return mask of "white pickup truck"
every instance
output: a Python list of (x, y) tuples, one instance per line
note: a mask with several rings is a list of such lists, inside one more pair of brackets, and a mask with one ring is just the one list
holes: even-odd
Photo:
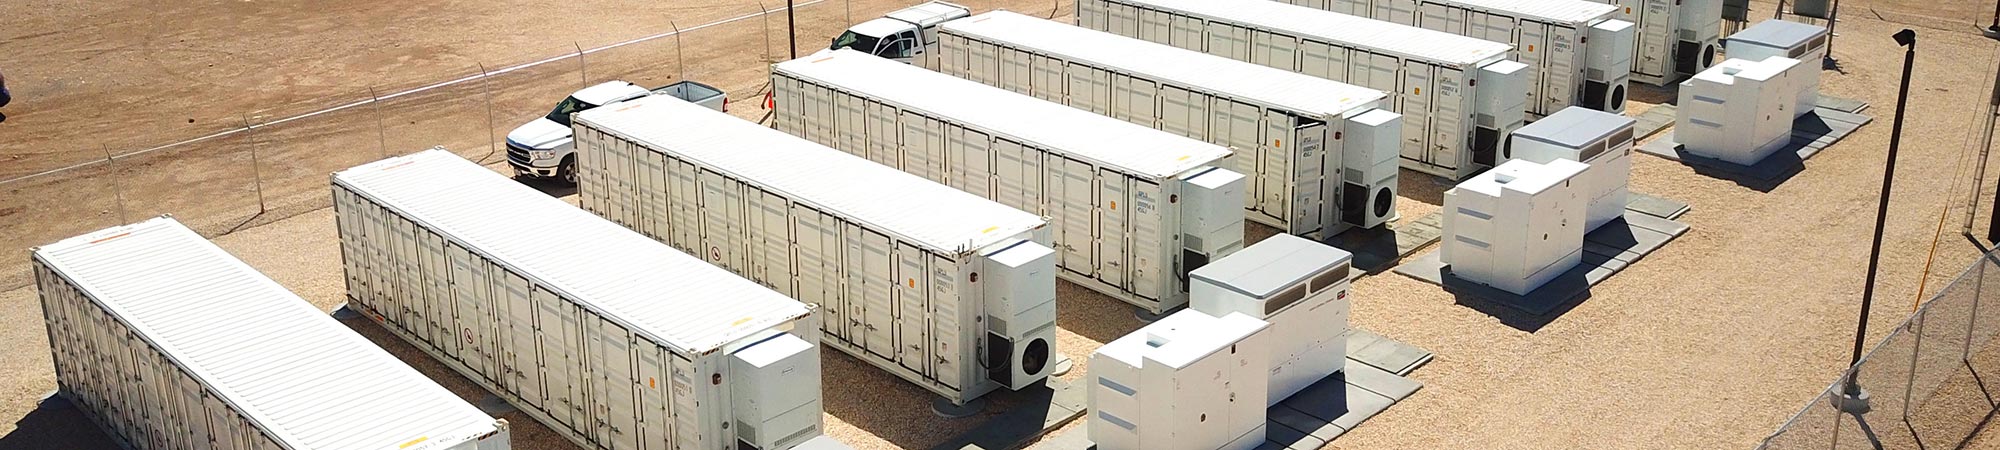
[(683, 81), (650, 90), (626, 81), (609, 81), (577, 91), (560, 103), (547, 114), (512, 130), (507, 137), (507, 159), (519, 177), (558, 178), (573, 184), (576, 180), (571, 121), (571, 114), (612, 103), (652, 95), (667, 95), (727, 113), (728, 101), (725, 93), (713, 87), (695, 81)]
[(967, 7), (942, 1), (932, 1), (889, 13), (884, 16), (855, 25), (833, 40), (827, 52), (848, 48), (882, 57), (933, 69), (937, 67), (929, 60), (936, 56), (938, 40), (936, 28), (939, 24), (970, 16), (970, 11)]

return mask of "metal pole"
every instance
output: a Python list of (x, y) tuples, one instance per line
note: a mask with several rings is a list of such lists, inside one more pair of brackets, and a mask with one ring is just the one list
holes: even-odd
[(795, 22), (795, 9), (794, 0), (787, 0), (787, 18), (788, 34), (790, 45), (790, 59), (798, 59)]
[(683, 46), (681, 36), (681, 32), (677, 25), (674, 21), (670, 20), (670, 24), (675, 30), (674, 34), (677, 65), (677, 75), (684, 80), (689, 79), (687, 76), (685, 62), (682, 53)]
[(479, 162), (484, 163), (486, 159), (497, 153), (497, 147), (499, 143), (493, 106), (493, 92), (491, 88), (490, 72), (483, 66), (483, 62), (476, 62), (482, 74), (481, 79), (486, 96), (485, 101), (489, 133), (489, 153), (481, 158)]
[(759, 7), (761, 12), (760, 15), (763, 25), (764, 53), (764, 62), (768, 63), (772, 61), (771, 43), (769, 37), (771, 31), (769, 21), (768, 9), (760, 2)]
[(371, 84), (368, 88), (375, 111), (378, 124), (378, 148), (380, 155), (384, 158), (388, 157), (388, 152), (386, 148), (386, 128), (384, 116), (381, 106), (382, 102), (374, 87)]
[(1834, 0), (1830, 11), (1829, 16), (1826, 20), (1828, 29), (1828, 39), (1826, 52), (1822, 62), (1823, 68), (1832, 68), (1837, 67), (1837, 58), (1835, 57), (1834, 50), (1837, 39), (1837, 34), (1838, 12), (1840, 4), (1839, 0)]
[(577, 42), (573, 41), (573, 47), (575, 48), (579, 66), (579, 71), (582, 83), (581, 87), (588, 87), (589, 83), (587, 75), (587, 66), (584, 57), (584, 53), (580, 46)]
[(267, 211), (267, 209), (261, 184), (261, 166), (257, 152), (257, 148), (254, 129), (246, 115), (242, 119), (246, 134), (246, 138), (249, 142), (249, 149), (252, 160), (253, 168), (253, 177), (255, 190), (258, 201), (260, 214)]
[(1879, 260), (1898, 151), (1915, 55), (1916, 33), (1908, 28), (1895, 35), (1896, 41), (1906, 47), (1906, 52), (1894, 123), (1892, 128), (1881, 190), (1878, 202), (1878, 208), (1868, 267), (1848, 375), (1845, 381), (1844, 392), (1851, 395), (1861, 395), (1853, 365), (1858, 364), (1863, 352), (1867, 325), (1879, 267)]
[[(1994, 83), (1989, 101), (1983, 114), (1978, 117), (1982, 118), (1980, 139), (1977, 149), (1977, 155), (1965, 212), (1965, 218), (1962, 230), (1968, 237), (1972, 236), (1972, 226), (1975, 218), (1988, 163), (1988, 158), (1995, 132), (1996, 119), (2000, 119), (2000, 59), (1996, 59)], [(1989, 243), (1994, 239), (1990, 227), (1988, 238)], [(1996, 222), (1993, 226), (2000, 226), (2000, 222)]]
[(122, 196), (122, 183), (119, 181), (122, 174), (117, 169), (115, 165), (115, 159), (107, 144), (100, 144), (102, 150), (106, 158), (107, 166), (112, 170), (110, 178), (114, 192), (115, 206), (117, 213), (118, 222), (113, 225), (123, 225), (128, 223), (126, 217), (126, 210)]

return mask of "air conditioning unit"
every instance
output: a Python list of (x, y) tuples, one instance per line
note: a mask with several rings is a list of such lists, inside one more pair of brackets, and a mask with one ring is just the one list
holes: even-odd
[(1250, 450), (1266, 443), (1266, 409), (1267, 323), (1235, 312), (1219, 318), (1194, 310), (1183, 310), (1101, 346), (1090, 357), (1089, 379), (1086, 386), (1089, 437), (1100, 450), (1186, 449), (1191, 450)]
[(1351, 304), (1349, 293), (1352, 253), (1293, 235), (1278, 234), (1194, 272), (1190, 308), (1212, 316), (1225, 316), (1236, 312), (1270, 323), (1269, 387), (1267, 405), (1274, 405), (1318, 381), (1344, 369)]
[(1502, 60), (1480, 67), (1473, 82), (1475, 116), (1473, 161), (1477, 166), (1492, 167), (1510, 158), (1506, 152), (1507, 136), (1525, 123), (1526, 97), (1518, 94), (1527, 91), (1529, 83), (1527, 65), (1519, 62)]
[[(1180, 280), (1181, 289), (1187, 289), (1187, 273), (1242, 248), (1243, 243), (1245, 191), (1246, 177), (1239, 173), (1222, 169), (1211, 168), (1190, 173), (1182, 178), (1182, 190), (1174, 202), (1180, 203), (1182, 223), (1182, 266), (1175, 274)], [(1159, 312), (1169, 311), (1184, 304), (1185, 296), (1175, 296), (1184, 300), (1170, 304), (1165, 298), (1160, 301)]]
[(1628, 94), (1627, 90), (1630, 82), (1632, 58), (1636, 28), (1632, 22), (1614, 19), (1598, 22), (1589, 28), (1587, 37), (1592, 43), (1592, 52), (1587, 60), (1583, 106), (1606, 112), (1623, 113)]
[(1573, 181), (1587, 200), (1585, 233), (1622, 216), (1628, 201), (1627, 188), (1632, 162), (1630, 156), (1634, 146), (1636, 120), (1621, 115), (1571, 106), (1517, 130), (1510, 139), (1515, 159), (1545, 164), (1560, 159), (1586, 163), (1589, 167)]
[[(1012, 390), (1018, 390), (1046, 378), (1054, 365), (1056, 330), (1055, 278), (1056, 271), (1054, 251), (1027, 240), (983, 254), (986, 268), (973, 283), (984, 283), (986, 298), (986, 365), (989, 379)], [(1235, 197), (1241, 199), (1240, 191)]]
[(1341, 197), (1341, 216), (1343, 221), (1362, 228), (1372, 228), (1394, 220), (1399, 176), (1399, 152), (1402, 136), (1402, 115), (1382, 109), (1375, 109), (1347, 119), (1339, 138), (1342, 142), (1343, 179)]
[(730, 373), (742, 375), (742, 380), (731, 384), (737, 436), (740, 448), (781, 448), (811, 436), (817, 431), (821, 420), (820, 352), (816, 345), (790, 333), (779, 333), (730, 354)]
[(1726, 46), (1728, 58), (1752, 61), (1761, 61), (1774, 56), (1797, 60), (1807, 67), (1796, 71), (1801, 88), (1793, 112), (1795, 118), (1813, 110), (1817, 103), (1820, 63), (1826, 56), (1829, 39), (1828, 29), (1820, 26), (1777, 20), (1766, 20), (1729, 36)]
[(1719, 47), (1721, 24), (1724, 8), (1723, 2), (1716, 0), (1676, 0), (1674, 5), (1678, 6), (1674, 63), (1676, 73), (1680, 76), (1689, 76), (1712, 67), (1717, 61)]

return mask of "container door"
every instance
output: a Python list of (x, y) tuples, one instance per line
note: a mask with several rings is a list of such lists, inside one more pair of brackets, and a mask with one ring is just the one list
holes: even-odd
[[(1148, 122), (1135, 122), (1134, 118), (1139, 115), (1133, 110), (1135, 106), (1132, 101), (1135, 81), (1127, 74), (1114, 72), (1109, 72), (1112, 91), (1107, 115), (1113, 118), (1129, 122), (1140, 123)], [(1150, 116), (1145, 119), (1150, 123)]]
[(1139, 12), (1140, 24), (1139, 35), (1141, 39), (1151, 42), (1166, 42), (1170, 40), (1171, 30), (1171, 13), (1163, 11), (1141, 8)]
[(658, 209), (660, 203), (656, 198), (665, 192), (655, 188), (660, 185), (658, 178), (663, 175), (662, 156), (658, 153), (642, 148), (636, 148), (633, 154), (634, 158), (632, 185), (636, 223), (633, 230), (657, 241), (664, 241), (664, 213)]
[(1168, 247), (1169, 237), (1165, 231), (1169, 226), (1169, 221), (1178, 222), (1178, 218), (1165, 213), (1169, 208), (1169, 198), (1161, 185), (1132, 177), (1128, 182), (1132, 202), (1129, 218), (1131, 231), (1129, 243), (1132, 280), (1132, 292), (1143, 298), (1154, 300), (1161, 298), (1169, 289), (1167, 283), (1172, 261)]
[(1171, 35), (1167, 41), (1153, 41), (1165, 43), (1172, 46), (1189, 50), (1209, 52), (1204, 45), (1206, 41), (1206, 25), (1202, 20), (1183, 15), (1168, 13), (1171, 17), (1170, 21), (1172, 29)]
[(714, 172), (704, 169), (700, 173), (701, 211), (704, 221), (702, 227), (702, 241), (705, 247), (702, 253), (705, 260), (712, 264), (740, 274), (744, 273), (740, 259), (740, 254), (744, 205), (736, 182)]
[(1000, 76), (999, 81), (996, 85), (1017, 93), (1032, 95), (1033, 91), (1031, 77), (1031, 65), (1036, 55), (1017, 49), (1002, 49), (998, 52), (1002, 56), (999, 62), (1000, 66)]
[(836, 114), (833, 127), (838, 140), (829, 146), (851, 154), (862, 154), (861, 149), (866, 149), (865, 120), (867, 100), (843, 93), (835, 93), (838, 100), (839, 109)]
[(1290, 234), (1305, 235), (1319, 232), (1331, 218), (1324, 214), (1328, 203), (1336, 201), (1328, 194), (1327, 185), (1340, 182), (1335, 168), (1339, 167), (1337, 143), (1329, 142), (1324, 121), (1287, 116), (1281, 116), (1290, 129), (1283, 131), (1292, 144), (1288, 151), (1294, 166), (1290, 178), (1290, 217), (1287, 221)]
[(1535, 113), (1544, 116), (1576, 103), (1581, 90), (1580, 86), (1583, 82), (1582, 53), (1577, 46), (1578, 30), (1568, 27), (1524, 21), (1525, 24), (1531, 24), (1530, 28), (1541, 28), (1547, 30), (1549, 43), (1546, 56), (1548, 79), (1546, 101)]
[(671, 388), (669, 396), (671, 423), (676, 450), (703, 450), (710, 447), (703, 446), (705, 429), (697, 391), (708, 382), (708, 376), (700, 372), (693, 362), (678, 355), (670, 355)]
[(950, 180), (948, 176), (950, 163), (947, 150), (945, 130), (955, 126), (937, 119), (927, 119), (926, 126), (923, 131), (924, 143), (923, 148), (926, 153), (924, 169), (928, 179), (937, 183), (949, 185)]
[(1115, 34), (1131, 37), (1138, 37), (1137, 8), (1133, 6), (1113, 3), (1109, 7), (1109, 31)]
[[(868, 271), (865, 263), (868, 259), (865, 247), (864, 231), (856, 224), (840, 221), (841, 237), (843, 245), (841, 269), (845, 276), (844, 291), (841, 302), (847, 306), (848, 330), (846, 336), (850, 342), (857, 346), (865, 347), (871, 334), (868, 330), (870, 323), (867, 313), (870, 290)], [(876, 281), (877, 285), (886, 281)]]
[(451, 325), (454, 301), (450, 292), (449, 271), (442, 238), (426, 229), (418, 229), (422, 273), (421, 282), (424, 287), (424, 296), (428, 311), (423, 320), (439, 351), (456, 360), (460, 349), (461, 339)]
[(1418, 15), (1415, 23), (1421, 28), (1446, 32), (1452, 34), (1463, 35), (1465, 16), (1465, 10), (1461, 8), (1438, 3), (1424, 2), (1418, 6)]
[[(499, 285), (494, 292), (505, 305), (506, 328), (507, 340), (502, 345), (507, 347), (500, 360), (505, 369), (506, 386), (529, 404), (547, 408), (540, 358), (540, 328), (536, 320), (539, 305), (535, 304), (529, 292), (528, 282), (508, 271), (497, 269), (479, 258), (478, 262), (490, 275), (491, 283)], [(476, 271), (473, 277), (481, 277)]]
[(1131, 205), (1128, 196), (1127, 176), (1114, 171), (1099, 168), (1096, 178), (1099, 184), (1098, 237), (1095, 242), (1100, 268), (1100, 279), (1123, 290), (1130, 290), (1128, 273), (1130, 266), (1127, 261), (1128, 215)]
[(1324, 42), (1305, 40), (1300, 44), (1299, 67), (1298, 72), (1316, 77), (1339, 81), (1345, 78), (1345, 67), (1334, 63), (1334, 53), (1341, 51)]
[(926, 253), (910, 245), (897, 243), (894, 253), (895, 268), (896, 330), (896, 361), (904, 367), (926, 376), (931, 376), (929, 358), (925, 351), (929, 348), (928, 328), (929, 324), (927, 295), (930, 290)]
[(928, 165), (929, 149), (923, 147), (929, 143), (925, 137), (926, 129), (930, 124), (930, 120), (911, 111), (901, 111), (900, 117), (901, 131), (901, 147), (898, 152), (902, 157), (902, 161), (890, 167), (900, 167), (903, 171), (928, 179), (934, 178), (926, 172)]
[(963, 269), (956, 262), (934, 254), (928, 254), (929, 264), (931, 270), (929, 315), (931, 320), (929, 347), (935, 364), (931, 372), (934, 378), (953, 391), (964, 385), (961, 376), (964, 369), (961, 356), (970, 348), (961, 345), (964, 301), (961, 297), (960, 278)]
[(1636, 0), (1626, 0), (1622, 11), (1633, 11), (1642, 17), (1625, 19), (1639, 24), (1636, 51), (1634, 55), (1635, 67), (1634, 72), (1646, 75), (1665, 76), (1670, 74), (1674, 63), (1670, 54), (1677, 40), (1676, 24), (1672, 11), (1679, 1), (1659, 0), (1644, 0), (1644, 8), (1634, 8), (1631, 4)]
[[(1252, 104), (1218, 99), (1217, 106), (1227, 105), (1227, 115), (1218, 114), (1218, 118), (1227, 120), (1228, 133), (1227, 139), (1220, 143), (1233, 150), (1229, 159), (1233, 160), (1231, 169), (1247, 176), (1254, 176), (1259, 173), (1259, 166), (1263, 157), (1262, 149), (1267, 148), (1262, 142), (1262, 109)], [(1246, 208), (1258, 208), (1262, 204), (1264, 183), (1246, 183)]]
[(1115, 94), (1112, 85), (1112, 80), (1115, 74), (1109, 71), (1095, 67), (1089, 67), (1087, 72), (1089, 76), (1087, 80), (1089, 84), (1088, 90), (1090, 97), (1087, 103), (1089, 110), (1100, 115), (1112, 116), (1113, 112), (1111, 100)]
[(447, 256), (450, 266), (449, 288), (454, 297), (456, 305), (452, 323), (461, 345), (460, 360), (487, 379), (502, 385), (511, 390), (513, 379), (499, 375), (492, 366), (494, 336), (490, 332), (493, 300), (491, 296), (492, 283), (487, 279), (485, 261), (454, 243), (447, 243)]
[(1190, 103), (1196, 94), (1191, 91), (1170, 85), (1162, 85), (1160, 89), (1159, 108), (1159, 117), (1156, 123), (1157, 128), (1178, 135), (1193, 138), (1198, 140), (1203, 138), (1196, 131), (1195, 121), (1200, 119), (1193, 114), (1194, 105)]
[(797, 256), (796, 266), (797, 294), (795, 298), (802, 302), (822, 305), (822, 329), (835, 338), (845, 340), (845, 305), (838, 302), (836, 289), (839, 285), (836, 272), (839, 266), (838, 255), (838, 223), (806, 205), (794, 204), (791, 207)]
[(1269, 33), (1262, 31), (1257, 32), (1258, 40), (1257, 57), (1263, 60), (1257, 63), (1290, 71), (1298, 72), (1298, 62), (1297, 53), (1299, 44), (1297, 39), (1287, 35)]
[(807, 84), (805, 89), (808, 94), (806, 102), (807, 125), (805, 138), (811, 141), (825, 145), (837, 145), (833, 138), (832, 129), (836, 106), (834, 97), (843, 95), (824, 86), (813, 84)]
[(771, 77), (772, 83), (772, 100), (776, 104), (772, 116), (772, 127), (791, 135), (796, 136), (801, 135), (801, 128), (798, 123), (797, 110), (798, 105), (797, 80), (783, 74), (775, 74)]
[(1513, 59), (1526, 65), (1525, 77), (1529, 80), (1529, 94), (1527, 106), (1530, 113), (1537, 111), (1546, 103), (1545, 99), (1552, 81), (1549, 69), (1545, 66), (1549, 49), (1549, 29), (1537, 23), (1521, 21), (1515, 29), (1515, 38), (1516, 44)]
[(700, 235), (702, 220), (700, 201), (700, 190), (698, 181), (699, 169), (691, 163), (676, 158), (670, 161), (670, 183), (673, 208), (672, 220), (674, 229), (672, 245), (685, 253), (696, 255), (703, 254)]
[(1257, 141), (1255, 155), (1260, 159), (1257, 172), (1247, 172), (1255, 174), (1255, 183), (1260, 185), (1256, 208), (1264, 214), (1288, 223), (1296, 219), (1291, 214), (1291, 187), (1295, 170), (1291, 162), (1293, 149), (1297, 143), (1289, 141), (1294, 121), (1290, 116), (1280, 111), (1262, 110), (1261, 127), (1259, 134), (1261, 138)]
[(1037, 54), (1031, 55), (1033, 61), (1031, 95), (1037, 98), (1057, 103), (1066, 103), (1066, 92), (1064, 85), (1066, 67), (1065, 63), (1061, 60)]
[(983, 41), (969, 41), (968, 46), (971, 57), (964, 75), (966, 79), (982, 83), (988, 83), (997, 78), (996, 70), (998, 54), (995, 53), (996, 48), (992, 43)]
[[(1473, 114), (1467, 107), (1471, 103), (1461, 83), (1468, 76), (1465, 72), (1449, 68), (1425, 65), (1426, 70), (1431, 71), (1431, 82), (1435, 88), (1429, 102), (1432, 111), (1427, 114), (1430, 131), (1428, 138), (1436, 152), (1434, 163), (1442, 167), (1454, 170), (1469, 162), (1473, 129), (1468, 122)], [(1404, 114), (1405, 125), (1409, 124), (1410, 115)]]
[(759, 243), (758, 258), (760, 266), (757, 270), (760, 279), (768, 286), (790, 297), (798, 297), (793, 281), (794, 277), (791, 246), (794, 238), (791, 232), (788, 203), (786, 198), (766, 191), (756, 190), (762, 199), (758, 212), (760, 217), (759, 223), (760, 229), (756, 234)]
[[(1405, 129), (1410, 129), (1412, 124), (1424, 124), (1418, 130), (1436, 130), (1430, 125), (1434, 111), (1432, 98), (1436, 93), (1432, 86), (1434, 80), (1431, 70), (1432, 66), (1418, 61), (1409, 61), (1403, 66), (1402, 101)], [(1451, 145), (1456, 139), (1436, 139), (1434, 134), (1419, 134), (1416, 140), (1423, 150), (1418, 160), (1429, 164), (1438, 165), (1452, 164), (1445, 167), (1456, 167), (1448, 155), (1452, 154), (1459, 149)], [(1411, 136), (1410, 131), (1405, 131), (1405, 136)]]
[(638, 450), (640, 430), (637, 418), (638, 413), (634, 387), (634, 364), (630, 333), (619, 325), (594, 314), (586, 313), (591, 323), (589, 357), (594, 389), (591, 396), (594, 409), (597, 444), (607, 445), (614, 450)]
[(867, 125), (866, 135), (868, 146), (865, 150), (861, 148), (846, 148), (841, 150), (893, 168), (901, 169), (899, 151), (901, 131), (898, 127), (895, 108), (877, 102), (869, 101), (865, 109)]
[(998, 174), (995, 178), (998, 183), (999, 202), (1038, 215), (1048, 215), (1040, 196), (1041, 177), (1039, 160), (1040, 154), (1037, 150), (1004, 138), (996, 138), (994, 150), (995, 169)]
[(1081, 27), (1102, 31), (1107, 30), (1108, 21), (1107, 12), (1108, 1), (1102, 0), (1077, 0), (1076, 5), (1076, 24)]
[(1376, 4), (1376, 10), (1373, 17), (1377, 19), (1399, 24), (1412, 25), (1417, 25), (1416, 16), (1417, 0), (1378, 0)]
[(893, 263), (890, 253), (893, 244), (887, 236), (857, 227), (849, 230), (857, 232), (856, 246), (849, 253), (859, 257), (853, 261), (859, 261), (862, 269), (862, 295), (865, 305), (866, 348), (872, 353), (889, 361), (895, 361), (897, 353), (894, 339), (896, 306), (892, 284), (896, 282)]
[(1209, 29), (1208, 53), (1241, 61), (1251, 62), (1251, 52), (1250, 31), (1245, 28), (1223, 23), (1211, 23)]
[(576, 395), (575, 357), (582, 351), (577, 341), (578, 324), (574, 306), (537, 285), (530, 291), (537, 311), (537, 320), (541, 327), (538, 332), (542, 358), (541, 365), (548, 398), (542, 408), (557, 422), (579, 432), (586, 432), (576, 422), (576, 415), (582, 411), (581, 398)]
[(665, 350), (649, 342), (641, 340), (635, 342), (637, 350), (637, 373), (633, 378), (639, 395), (637, 436), (638, 448), (645, 450), (668, 450), (672, 448), (671, 422), (667, 407), (671, 383), (667, 371), (669, 355)]
[(948, 159), (951, 163), (951, 187), (986, 198), (993, 198), (991, 176), (991, 156), (988, 150), (990, 139), (986, 134), (957, 126), (951, 126)]

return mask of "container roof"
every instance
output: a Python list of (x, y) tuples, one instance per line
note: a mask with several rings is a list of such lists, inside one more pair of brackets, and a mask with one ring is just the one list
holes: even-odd
[(723, 113), (672, 98), (648, 97), (579, 113), (580, 123), (701, 165), (825, 212), (867, 225), (875, 231), (888, 233), (948, 256), (972, 252), (1046, 225), (1044, 218), (948, 186)]
[(1315, 274), (1351, 261), (1352, 253), (1290, 234), (1277, 234), (1191, 272), (1190, 276), (1258, 298), (1268, 298), (1286, 287), (1293, 286)]
[(1164, 0), (1112, 0), (1118, 2), (1176, 11), (1237, 24), (1282, 31), (1308, 39), (1319, 40), (1447, 65), (1468, 66), (1504, 59), (1513, 48), (1510, 44), (1490, 41), (1383, 21), (1272, 1)]
[(561, 201), (444, 150), (436, 149), (364, 164), (334, 174), (334, 182), (449, 237), (492, 260), (676, 352), (690, 356), (704, 355), (738, 340), (807, 316), (811, 308), (796, 300)]
[(1468, 8), (1507, 13), (1513, 16), (1551, 22), (1587, 26), (1596, 21), (1610, 18), (1620, 8), (1610, 4), (1581, 0), (1432, 0), (1441, 3), (1463, 6)]
[(171, 218), (163, 217), (71, 238), (36, 249), (34, 257), (72, 283), (92, 301), (183, 368), (288, 449), (434, 449), (451, 447), (500, 430), (496, 421), (317, 308)]
[(1200, 167), (1216, 164), (1230, 153), (1227, 148), (975, 82), (845, 49), (835, 52), (779, 63), (774, 67), (777, 72), (941, 118), (1126, 173), (1157, 180), (1172, 177)]
[(1518, 129), (1513, 133), (1514, 137), (1552, 143), (1568, 148), (1580, 148), (1602, 139), (1623, 129), (1635, 127), (1635, 120), (1623, 115), (1571, 106)]
[(1261, 103), (1299, 113), (1333, 117), (1377, 106), (1387, 95), (1380, 91), (1317, 77), (1089, 29), (1006, 11), (993, 11), (964, 19), (945, 23), (940, 30), (1020, 49), (1025, 49), (1099, 67), (1169, 82), (1183, 88), (1214, 93), (1240, 101)]

